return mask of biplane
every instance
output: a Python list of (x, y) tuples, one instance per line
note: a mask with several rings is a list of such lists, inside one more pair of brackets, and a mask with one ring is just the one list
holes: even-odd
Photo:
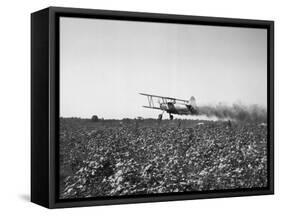
[(144, 108), (148, 108), (153, 109), (162, 110), (162, 114), (158, 114), (158, 119), (161, 120), (163, 116), (164, 112), (168, 112), (170, 120), (173, 120), (173, 114), (180, 115), (197, 115), (198, 113), (198, 109), (196, 105), (196, 101), (194, 97), (193, 96), (188, 100), (184, 100), (175, 98), (160, 96), (147, 94), (143, 93), (139, 93), (139, 94), (147, 97), (148, 101), (148, 106), (143, 106)]

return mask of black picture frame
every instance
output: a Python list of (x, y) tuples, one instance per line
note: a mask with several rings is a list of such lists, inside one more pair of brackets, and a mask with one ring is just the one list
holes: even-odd
[[(148, 202), (154, 202), (178, 200), (185, 200), (211, 198), (230, 197), (274, 194), (274, 21), (240, 19), (209, 17), (178, 15), (147, 13), (84, 9), (54, 7), (50, 7), (45, 9), (32, 13), (31, 18), (31, 201), (37, 204), (50, 208), (56, 208), (86, 206), (118, 204)], [(59, 157), (58, 153), (59, 125), (59, 42), (59, 26), (58, 21), (61, 16), (66, 17), (93, 18), (102, 19), (169, 23), (196, 24), (214, 26), (225, 26), (255, 28), (263, 28), (267, 29), (267, 93), (268, 117), (268, 187), (264, 188), (240, 189), (216, 191), (203, 191), (183, 193), (162, 194), (158, 194), (112, 197), (91, 198), (62, 200), (58, 199), (58, 170)]]

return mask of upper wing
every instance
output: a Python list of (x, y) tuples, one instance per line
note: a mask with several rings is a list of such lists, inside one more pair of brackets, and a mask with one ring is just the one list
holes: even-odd
[(162, 110), (160, 107), (156, 107), (148, 106), (142, 106), (145, 108), (155, 109)]
[(174, 102), (178, 101), (182, 102), (189, 103), (189, 100), (186, 100), (174, 98), (161, 96), (148, 94), (142, 93), (138, 93), (140, 94), (148, 97), (149, 98), (154, 99), (152, 98), (157, 98), (161, 99), (163, 103), (166, 103), (170, 101)]

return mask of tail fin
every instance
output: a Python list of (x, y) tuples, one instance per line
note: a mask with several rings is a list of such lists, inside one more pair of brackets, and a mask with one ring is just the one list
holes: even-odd
[(196, 104), (196, 100), (194, 96), (191, 96), (190, 101), (189, 99), (190, 105), (192, 105), (194, 107), (198, 106)]

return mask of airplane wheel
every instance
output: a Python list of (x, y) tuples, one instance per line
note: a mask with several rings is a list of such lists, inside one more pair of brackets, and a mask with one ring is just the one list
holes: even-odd
[(164, 115), (160, 114), (158, 116), (158, 120), (162, 120), (162, 116)]
[(170, 114), (169, 116), (171, 121), (172, 119), (173, 121), (173, 115)]

